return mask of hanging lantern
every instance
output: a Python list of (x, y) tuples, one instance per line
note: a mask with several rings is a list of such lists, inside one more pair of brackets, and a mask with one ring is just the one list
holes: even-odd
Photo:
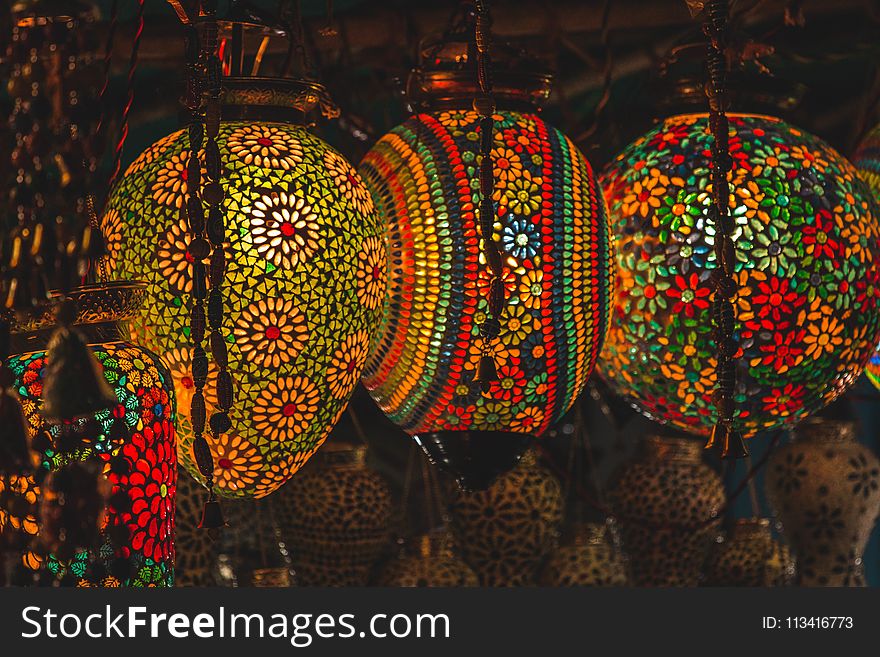
[(765, 518), (738, 519), (725, 538), (712, 548), (706, 567), (702, 584), (706, 586), (742, 586), (753, 587), (788, 586), (793, 583), (795, 572), (795, 562), (787, 546), (774, 539), (770, 530), (770, 521)]
[(203, 511), (203, 503), (206, 493), (205, 489), (186, 472), (178, 472), (176, 499), (175, 542), (176, 559), (175, 564), (175, 583), (176, 587), (197, 586), (211, 586), (216, 585), (215, 571), (217, 558), (215, 542), (210, 532), (198, 527)]
[[(217, 142), (226, 169), (222, 178), (227, 239), (224, 320), (231, 330), (227, 338), (228, 366), (235, 382), (235, 400), (230, 414), (232, 428), (209, 442), (213, 453), (215, 489), (224, 496), (260, 498), (280, 488), (321, 445), (347, 403), (360, 374), (380, 314), (385, 288), (385, 248), (371, 198), (355, 170), (338, 152), (296, 122), (315, 107), (328, 102), (323, 87), (313, 82), (233, 76), (223, 78), (223, 118)], [(188, 228), (181, 212), (188, 172), (182, 153), (189, 152), (187, 132), (180, 130), (156, 142), (131, 164), (111, 195), (103, 221), (114, 270), (149, 281), (150, 295), (136, 328), (139, 340), (164, 354), (173, 374), (182, 412), (179, 418), (180, 463), (200, 480), (192, 447), (194, 438), (188, 411), (195, 387), (188, 349), (189, 321), (184, 303), (191, 291), (194, 258), (209, 263), (209, 253), (190, 251)], [(211, 393), (216, 372), (209, 369), (205, 400), (209, 418), (218, 405)], [(220, 23), (232, 32), (234, 50), (241, 23)]]
[(540, 580), (543, 586), (560, 587), (619, 587), (628, 585), (628, 576), (626, 559), (611, 538), (606, 524), (584, 524), (575, 528), (569, 544), (557, 548), (551, 555), (544, 567)]
[[(55, 322), (50, 310), (40, 309), (12, 326), (11, 356), (6, 363), (15, 375), (14, 389), (20, 400), (35, 447), (39, 449), (42, 467), (51, 471), (62, 469), (72, 460), (98, 459), (105, 462), (104, 473), (112, 486), (103, 532), (104, 544), (94, 553), (82, 550), (69, 559), (35, 548), (23, 554), (23, 562), (35, 570), (44, 568), (58, 579), (79, 581), (81, 585), (169, 586), (173, 583), (176, 459), (174, 394), (169, 372), (158, 356), (128, 340), (127, 321), (133, 318), (146, 297), (146, 284), (117, 282), (75, 288), (68, 296), (79, 309), (73, 327), (80, 332), (102, 368), (103, 376), (115, 395), (116, 405), (95, 415), (50, 425), (42, 417), (43, 376), (48, 365), (46, 347)], [(31, 511), (22, 515), (10, 513), (5, 520), (13, 527), (35, 536), (40, 532), (39, 515)], [(38, 506), (41, 492), (33, 478), (19, 478), (13, 492)], [(75, 433), (85, 446), (68, 456), (53, 449), (68, 433)]]
[[(736, 424), (745, 435), (795, 423), (834, 400), (857, 379), (880, 336), (880, 247), (877, 222), (866, 187), (846, 160), (822, 141), (773, 117), (731, 114), (729, 146), (732, 158), (730, 207), (736, 226), (736, 332), (741, 352), (737, 357)], [(708, 187), (711, 140), (706, 115), (693, 114), (670, 117), (625, 149), (604, 172), (603, 180), (617, 243), (618, 273), (612, 325), (598, 367), (612, 387), (644, 415), (691, 432), (707, 435), (714, 424), (715, 352), (711, 314), (716, 264)]]
[(405, 550), (400, 556), (392, 560), (384, 569), (377, 582), (381, 586), (408, 588), (419, 587), (445, 588), (460, 587), (474, 587), (479, 585), (478, 578), (466, 563), (456, 556), (451, 548), (452, 538), (447, 531), (436, 534), (424, 534), (416, 540), (417, 550), (415, 554)]
[(365, 586), (372, 570), (389, 539), (392, 505), (391, 493), (385, 481), (366, 465), (366, 447), (331, 441), (317, 457), (315, 461), (281, 490), (278, 502), (278, 516), (281, 533), (287, 540), (299, 586)]
[(630, 560), (632, 581), (637, 586), (691, 587), (697, 585), (712, 542), (718, 533), (720, 522), (719, 514), (725, 503), (725, 492), (721, 479), (714, 470), (702, 462), (703, 445), (697, 440), (651, 436), (644, 441), (642, 454), (622, 468), (617, 474), (608, 493), (608, 498), (619, 524), (623, 547)]
[[(409, 98), (425, 108), (379, 140), (358, 167), (377, 204), (389, 235), (389, 287), (384, 319), (365, 368), (363, 382), (383, 411), (414, 438), (435, 462), (451, 472), (464, 488), (481, 489), (514, 464), (534, 436), (539, 436), (568, 410), (590, 375), (606, 329), (610, 281), (610, 241), (604, 204), (589, 163), (567, 137), (535, 114), (551, 88), (549, 75), (528, 71), (519, 53), (494, 53), (496, 110), (491, 146), (496, 216), (491, 228), (503, 260), (500, 285), (494, 286), (483, 251), (478, 218), (481, 135), (479, 114), (471, 109), (476, 91), (473, 63), (464, 70), (472, 27), (460, 39), (427, 46), (421, 58), (435, 68), (416, 70), (409, 79)], [(487, 359), (481, 347), (480, 326), (487, 318), (488, 296), (501, 293), (505, 297), (494, 359)]]
[[(875, 200), (880, 206), (880, 124), (870, 131), (862, 141), (853, 156), (852, 160), (861, 177), (872, 191)], [(875, 387), (880, 388), (880, 351), (874, 351), (865, 368), (865, 374)]]
[(855, 441), (855, 424), (819, 418), (811, 418), (797, 426), (793, 440), (775, 451), (768, 462), (765, 483), (769, 501), (797, 558), (797, 584), (801, 586), (865, 586), (864, 566), (862, 556), (880, 510), (880, 462), (871, 449)]
[(477, 575), (481, 586), (526, 586), (535, 584), (540, 564), (555, 546), (564, 508), (561, 486), (557, 479), (547, 470), (538, 464), (536, 454), (530, 450), (525, 454), (516, 468), (500, 477), (487, 490), (470, 493), (459, 491), (451, 503), (451, 528), (461, 556)]

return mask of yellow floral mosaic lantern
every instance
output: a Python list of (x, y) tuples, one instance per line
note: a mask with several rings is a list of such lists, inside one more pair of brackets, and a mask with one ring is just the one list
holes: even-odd
[[(225, 496), (260, 498), (275, 491), (299, 469), (323, 442), (348, 401), (366, 359), (370, 339), (378, 323), (386, 284), (386, 251), (371, 196), (346, 158), (299, 124), (257, 121), (263, 108), (276, 119), (283, 110), (309, 110), (323, 93), (315, 84), (273, 80), (270, 94), (260, 94), (259, 79), (224, 79), (224, 117), (217, 141), (226, 167), (224, 177), (227, 236), (225, 310), (230, 371), (236, 384), (236, 400), (231, 415), (233, 428), (211, 443), (216, 491)], [(150, 282), (150, 297), (136, 326), (139, 341), (164, 355), (171, 371), (182, 411), (179, 418), (180, 463), (198, 479), (188, 415), (194, 387), (188, 348), (188, 320), (185, 306), (192, 283), (187, 225), (181, 212), (186, 182), (187, 133), (180, 130), (156, 142), (131, 164), (111, 195), (103, 220), (112, 270)], [(209, 416), (215, 403), (210, 370), (206, 396)], [(271, 98), (272, 107), (254, 106), (254, 98)], [(244, 114), (249, 120), (226, 120)]]

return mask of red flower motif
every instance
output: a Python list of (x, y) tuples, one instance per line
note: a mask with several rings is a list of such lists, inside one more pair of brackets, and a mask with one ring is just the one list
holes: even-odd
[(678, 146), (688, 134), (690, 126), (684, 123), (671, 126), (668, 130), (656, 133), (648, 143), (651, 148), (657, 150), (665, 150), (672, 146)]
[(144, 428), (143, 432), (135, 432), (130, 439), (120, 450), (129, 465), (129, 474), (119, 476), (110, 474), (111, 482), (127, 490), (132, 506), (127, 512), (119, 514), (119, 520), (130, 529), (130, 548), (158, 562), (173, 558), (173, 513), (175, 492), (176, 464), (173, 427), (167, 418)]
[(798, 361), (798, 356), (802, 355), (804, 350), (796, 345), (801, 344), (806, 332), (802, 329), (792, 334), (784, 334), (778, 331), (774, 332), (772, 338), (772, 343), (761, 345), (759, 349), (765, 354), (761, 360), (761, 364), (765, 366), (771, 364), (776, 371), (780, 371), (783, 367), (788, 368), (794, 366)]
[(843, 254), (842, 243), (834, 237), (834, 222), (830, 211), (826, 209), (820, 209), (816, 216), (813, 224), (801, 227), (803, 245), (807, 245), (807, 251), (817, 258), (821, 257), (834, 258), (837, 253)]
[(797, 410), (802, 406), (801, 401), (805, 392), (804, 386), (800, 384), (796, 385), (789, 383), (782, 388), (774, 388), (770, 394), (762, 398), (764, 405), (764, 409), (775, 415), (789, 415)]
[(709, 307), (709, 298), (711, 291), (708, 286), (700, 284), (699, 275), (693, 271), (687, 279), (680, 275), (676, 275), (674, 283), (666, 292), (667, 296), (675, 301), (672, 307), (672, 313), (679, 313), (683, 311), (688, 318), (693, 318), (698, 310), (703, 310)]
[(855, 301), (855, 307), (864, 310), (872, 310), (876, 307), (880, 293), (880, 270), (876, 267), (871, 267), (862, 278), (856, 281), (855, 286), (856, 290)]
[(806, 299), (790, 288), (790, 280), (771, 276), (768, 280), (759, 282), (757, 293), (752, 296), (752, 306), (757, 309), (757, 317), (753, 320), (746, 323), (752, 330), (783, 330), (789, 327), (791, 317), (794, 311), (805, 303)]
[(442, 420), (446, 428), (453, 429), (460, 429), (461, 427), (469, 425), (472, 419), (472, 407), (463, 407), (450, 404), (443, 415)]
[(491, 384), (490, 397), (494, 400), (512, 401), (513, 403), (517, 403), (523, 399), (523, 389), (526, 385), (526, 381), (523, 373), (519, 367), (515, 365), (507, 365), (499, 367), (497, 373), (499, 379)]
[(511, 127), (502, 131), (502, 138), (506, 146), (521, 154), (526, 153), (533, 155), (540, 153), (541, 149), (541, 143), (536, 134), (526, 131), (519, 127)]

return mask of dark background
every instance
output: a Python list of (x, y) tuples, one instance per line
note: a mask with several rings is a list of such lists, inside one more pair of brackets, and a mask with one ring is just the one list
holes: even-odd
[[(556, 84), (544, 117), (573, 138), (597, 171), (627, 143), (683, 102), (672, 93), (672, 78), (659, 75), (673, 47), (702, 40), (683, 0), (553, 0), (493, 1), (495, 37), (523, 43), (556, 71)], [(848, 156), (865, 132), (880, 120), (880, 3), (866, 0), (753, 0), (733, 3), (733, 19), (738, 41), (760, 51), (773, 49), (759, 60), (768, 73), (751, 61), (741, 69), (747, 80), (733, 109), (750, 112), (776, 105), (774, 113), (825, 139)], [(401, 91), (407, 72), (416, 64), (419, 39), (442, 30), (457, 1), (335, 0), (330, 17), (324, 0), (304, 0), (301, 5), (311, 63), (342, 109), (342, 121), (336, 125), (321, 123), (315, 129), (356, 164), (374, 141), (408, 115)], [(123, 167), (154, 141), (176, 128), (183, 55), (181, 28), (168, 2), (148, 0), (130, 119), (131, 131), (124, 152)], [(603, 404), (584, 394), (581, 405), (597, 472), (580, 472), (583, 486), (595, 496), (595, 481), (604, 482), (641, 436), (657, 427), (602, 393)], [(358, 389), (351, 406), (372, 449), (372, 461), (400, 490), (412, 442), (380, 413), (363, 389)], [(864, 378), (847, 396), (841, 411), (860, 421), (860, 439), (878, 451), (880, 395)], [(114, 58), (111, 107), (122, 107), (136, 3), (122, 0)], [(547, 462), (565, 477), (572, 421), (563, 421), (543, 443)], [(880, 586), (880, 548), (877, 528), (865, 557), (869, 583)], [(333, 432), (334, 439), (356, 439), (359, 433), (348, 415)], [(753, 514), (748, 493), (739, 497), (730, 512), (736, 518)], [(743, 477), (747, 466), (741, 462), (723, 472), (730, 489)], [(759, 460), (769, 441), (760, 435), (751, 442), (754, 459)], [(760, 475), (756, 481), (759, 513), (768, 514)], [(255, 3), (272, 13), (291, 3), (267, 0)], [(422, 516), (417, 498), (410, 519), (417, 528)], [(757, 100), (749, 90), (770, 89), (770, 99)], [(112, 0), (100, 0), (106, 17)], [(321, 35), (331, 25), (335, 34)]]

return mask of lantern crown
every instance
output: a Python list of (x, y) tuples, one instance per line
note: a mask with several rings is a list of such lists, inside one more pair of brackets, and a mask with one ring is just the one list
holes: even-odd
[[(464, 4), (444, 33), (426, 36), (419, 46), (419, 65), (410, 72), (406, 88), (408, 98), (419, 109), (424, 111), (469, 107), (480, 91), (476, 71), (476, 55), (473, 37), (475, 18), (472, 6)], [(532, 112), (538, 111), (546, 102), (552, 89), (553, 75), (543, 61), (511, 42), (493, 40), (492, 46), (493, 96), (499, 107), (506, 110)]]

